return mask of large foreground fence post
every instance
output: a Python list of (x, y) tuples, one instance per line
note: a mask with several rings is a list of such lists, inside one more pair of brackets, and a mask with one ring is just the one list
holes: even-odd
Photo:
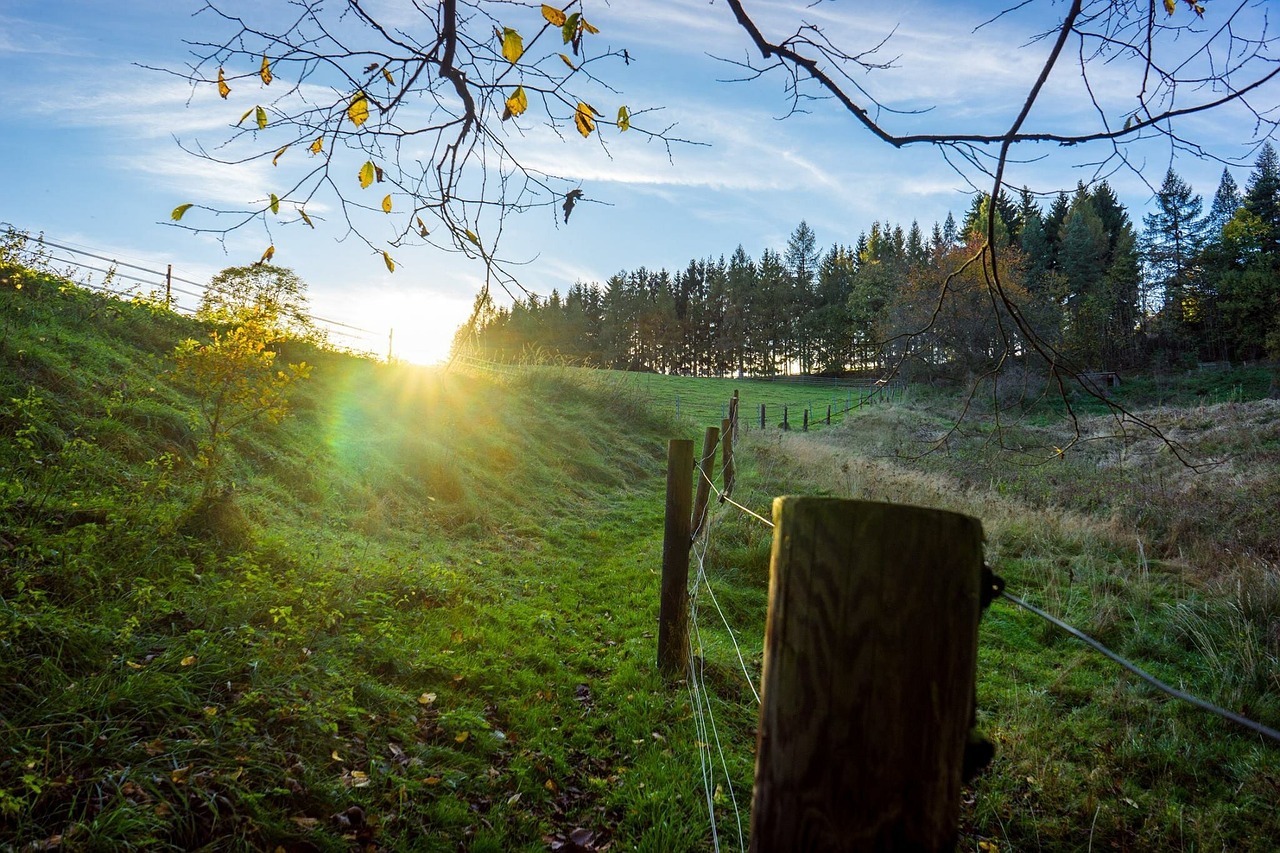
[(685, 672), (688, 661), (688, 596), (687, 583), (690, 558), (693, 460), (693, 440), (671, 439), (669, 443), (666, 500), (658, 631), (657, 660), (659, 671), (665, 676), (678, 676)]
[(786, 497), (775, 500), (772, 557), (750, 843), (751, 851), (952, 851), (956, 841), (963, 757), (973, 709), (983, 556), (981, 524), (975, 519), (946, 511), (839, 499)]

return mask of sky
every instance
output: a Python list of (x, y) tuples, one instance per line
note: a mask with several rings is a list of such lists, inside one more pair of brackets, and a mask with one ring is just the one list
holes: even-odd
[[(169, 214), (179, 204), (247, 204), (263, 198), (279, 175), (266, 161), (221, 167), (183, 151), (186, 145), (218, 146), (242, 113), (266, 96), (245, 80), (222, 102), (212, 84), (196, 87), (154, 68), (182, 69), (193, 57), (187, 41), (218, 40), (230, 34), (193, 0), (0, 0), (0, 163), (0, 221), (67, 247), (121, 261), (121, 271), (172, 270), (182, 289), (193, 290), (223, 267), (252, 263), (272, 244), (275, 263), (292, 268), (307, 284), (314, 314), (336, 322), (334, 342), (423, 364), (444, 358), (454, 329), (466, 319), (485, 272), (477, 262), (425, 246), (395, 250), (396, 270), (389, 273), (380, 255), (347, 236), (329, 207), (317, 204), (320, 226), (245, 227), (220, 239), (176, 228)], [(638, 119), (698, 144), (663, 146), (614, 131), (605, 147), (569, 132), (560, 137), (527, 126), (513, 143), (527, 161), (579, 181), (586, 197), (567, 224), (546, 208), (508, 219), (501, 247), (525, 289), (541, 294), (641, 267), (680, 270), (693, 258), (728, 256), (739, 244), (755, 259), (765, 248), (781, 251), (802, 219), (815, 231), (820, 247), (853, 242), (876, 221), (919, 222), (926, 232), (950, 212), (961, 219), (982, 174), (929, 146), (893, 147), (875, 138), (832, 100), (807, 102), (804, 113), (791, 115), (782, 76), (732, 82), (743, 70), (725, 61), (754, 56), (723, 0), (588, 0), (587, 15), (609, 44), (627, 48), (631, 63), (611, 69), (601, 102), (661, 108)], [(879, 116), (894, 133), (962, 130), (1001, 133), (1012, 122), (1050, 46), (1033, 38), (1060, 20), (1065, 3), (1039, 0), (986, 24), (1010, 3), (920, 1), (886, 2), (752, 0), (749, 6), (767, 33), (781, 38), (803, 19), (855, 53), (890, 39), (877, 57), (894, 65), (852, 79), (893, 110)], [(1133, 148), (1130, 168), (1099, 167), (1109, 149), (1044, 145), (1017, 148), (1006, 182), (1049, 194), (1105, 174), (1138, 227), (1170, 165), (1210, 202), (1226, 158), (1238, 185), (1246, 184), (1260, 129), (1245, 110), (1229, 107), (1187, 119), (1177, 127), (1214, 156), (1195, 158), (1160, 139)], [(1051, 76), (1025, 130), (1074, 131), (1095, 126), (1099, 119), (1070, 63)], [(1092, 92), (1115, 127), (1134, 109), (1139, 69), (1115, 62), (1097, 69)], [(287, 7), (283, 0), (226, 3), (268, 25)], [(531, 31), (539, 21), (538, 5), (504, 7), (513, 25)], [(392, 20), (410, 7), (400, 0), (370, 0), (368, 7)], [(1280, 104), (1280, 84), (1254, 92), (1254, 104), (1266, 110)], [(1246, 25), (1261, 31), (1268, 2), (1245, 3)], [(1192, 39), (1157, 46), (1171, 62), (1181, 59)], [(1206, 27), (1228, 5), (1206, 2)], [(54, 256), (105, 264), (58, 248)]]

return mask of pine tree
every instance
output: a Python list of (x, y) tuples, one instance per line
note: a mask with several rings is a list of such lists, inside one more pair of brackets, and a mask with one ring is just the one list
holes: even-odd
[(1202, 225), (1202, 230), (1209, 242), (1218, 242), (1221, 238), (1223, 229), (1243, 204), (1243, 199), (1239, 189), (1227, 168), (1224, 167), (1218, 188), (1214, 196), (1210, 209)]
[(1144, 309), (1151, 311), (1157, 301), (1177, 316), (1192, 284), (1191, 274), (1203, 243), (1201, 228), (1202, 198), (1170, 167), (1156, 196), (1156, 209), (1143, 217), (1142, 255), (1146, 273), (1147, 290), (1144, 296)]
[(1263, 145), (1247, 184), (1243, 201), (1244, 207), (1259, 218), (1266, 227), (1262, 248), (1264, 253), (1272, 257), (1275, 263), (1280, 247), (1280, 161), (1274, 148), (1268, 142)]

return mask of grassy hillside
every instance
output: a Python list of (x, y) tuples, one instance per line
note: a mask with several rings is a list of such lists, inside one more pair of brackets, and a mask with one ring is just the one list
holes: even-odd
[(501, 383), (308, 351), (287, 353), (315, 362), (312, 379), (300, 385), (289, 419), (239, 435), (219, 499), (201, 509), (192, 458), (196, 445), (192, 400), (170, 382), (168, 353), (180, 338), (203, 332), (179, 318), (8, 269), (0, 289), (1, 334), (0, 629), (0, 840), (68, 849), (175, 848), (348, 849), (353, 838), (393, 849), (544, 849), (543, 837), (583, 828), (658, 850), (677, 797), (697, 802), (688, 777), (667, 778), (672, 746), (682, 710), (680, 698), (653, 676), (651, 662), (661, 515), (655, 498), (669, 424), (611, 384), (586, 384), (547, 372)]
[[(195, 399), (171, 378), (173, 344), (203, 330), (154, 306), (103, 299), (55, 279), (2, 267), (0, 281), (0, 849), (704, 850), (736, 847), (749, 804), (767, 571), (769, 530), (733, 507), (716, 506), (710, 539), (696, 549), (705, 577), (696, 597), (698, 680), (668, 685), (653, 672), (666, 439), (698, 436), (732, 387), (803, 404), (811, 389), (537, 369), (492, 378), (385, 365), (295, 346), (283, 355), (315, 363), (286, 420), (238, 435), (215, 501), (199, 501)], [(1274, 489), (1277, 412), (1241, 390), (1235, 403), (1154, 412), (1203, 454), (1236, 456), (1196, 479), (1153, 443), (1086, 442), (1053, 465), (1013, 465), (982, 428), (955, 434), (946, 453), (906, 460), (955, 416), (942, 397), (860, 410), (843, 424), (809, 435), (749, 432), (741, 447), (738, 501), (762, 513), (780, 493), (840, 494), (961, 509), (984, 520), (991, 559), (1015, 592), (1062, 614), (1169, 680), (1275, 726), (1280, 720), (1280, 608), (1267, 489)], [(997, 603), (982, 622), (980, 721), (999, 749), (993, 767), (965, 794), (964, 850), (1271, 849), (1279, 836), (1280, 750), (1202, 713), (1161, 698), (1023, 612)], [(1039, 414), (1008, 441), (1060, 444), (1060, 425)]]

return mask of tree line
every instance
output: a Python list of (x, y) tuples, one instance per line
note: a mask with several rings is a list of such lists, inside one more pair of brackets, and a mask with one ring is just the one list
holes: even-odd
[(994, 199), (999, 291), (981, 254), (992, 199), (978, 194), (959, 224), (952, 214), (930, 228), (875, 222), (852, 243), (820, 248), (814, 230), (801, 221), (781, 252), (767, 247), (753, 259), (740, 244), (731, 255), (692, 260), (681, 270), (622, 270), (602, 284), (577, 282), (565, 292), (519, 299), (506, 308), (481, 295), (470, 334), (460, 334), (454, 345), (491, 360), (512, 361), (550, 354), (587, 366), (680, 374), (739, 375), (905, 371), (912, 377), (966, 379), (1008, 362), (1083, 370), (1161, 368), (1212, 361), (1280, 358), (1280, 160), (1268, 142), (1261, 149), (1242, 192), (1226, 168), (1206, 213), (1204, 201), (1171, 167), (1139, 229), (1106, 180), (1056, 195), (1045, 208), (1030, 190)]

